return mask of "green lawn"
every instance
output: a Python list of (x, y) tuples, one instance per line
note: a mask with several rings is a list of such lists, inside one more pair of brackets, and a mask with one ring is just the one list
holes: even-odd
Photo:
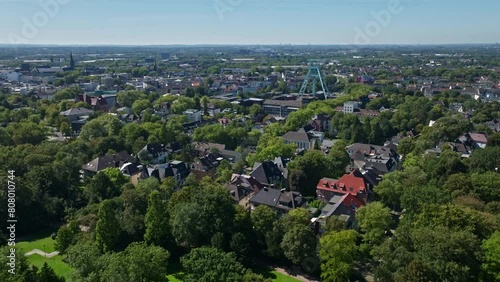
[(55, 240), (53, 240), (50, 236), (45, 238), (44, 238), (33, 241), (27, 241), (16, 243), (16, 246), (22, 249), (25, 253), (30, 251), (34, 249), (38, 249), (47, 252), (45, 253), (50, 253), (54, 251), (55, 251)]
[(253, 270), (254, 272), (262, 275), (266, 278), (269, 278), (276, 282), (297, 282), (301, 281), (290, 276), (279, 273), (269, 268), (259, 268)]
[[(16, 247), (22, 249), (25, 253), (30, 251), (34, 249), (38, 249), (47, 253), (55, 252), (55, 241), (51, 237), (51, 231), (46, 231), (29, 237), (23, 238), (22, 237), (23, 241), (16, 243)], [(33, 265), (40, 269), (45, 262), (53, 269), (57, 275), (67, 278), (72, 270), (70, 266), (62, 260), (64, 256), (58, 255), (51, 258), (46, 258), (37, 254), (33, 254), (27, 258), (29, 264)]]
[(37, 254), (34, 254), (28, 257), (28, 261), (30, 264), (35, 266), (40, 269), (44, 264), (46, 262), (55, 272), (58, 276), (62, 276), (67, 279), (72, 270), (72, 268), (62, 260), (62, 256), (60, 255), (50, 258), (46, 258)]

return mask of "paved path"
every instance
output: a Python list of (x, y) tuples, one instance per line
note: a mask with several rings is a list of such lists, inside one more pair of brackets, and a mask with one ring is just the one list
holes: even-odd
[(25, 256), (30, 256), (34, 254), (37, 254), (47, 258), (51, 258), (59, 254), (58, 250), (51, 253), (47, 253), (38, 249), (33, 249), (25, 254)]

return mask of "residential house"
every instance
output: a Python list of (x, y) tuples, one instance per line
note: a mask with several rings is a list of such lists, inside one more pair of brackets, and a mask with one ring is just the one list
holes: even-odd
[(261, 205), (265, 205), (272, 208), (280, 214), (284, 214), (288, 213), (292, 209), (304, 207), (306, 205), (306, 201), (300, 193), (291, 191), (286, 191), (286, 189), (281, 189), (281, 190), (270, 188), (264, 188), (257, 193), (249, 201), (250, 209), (252, 210)]
[(254, 196), (257, 193), (264, 188), (256, 179), (251, 176), (238, 174), (233, 174), (228, 184), (226, 184), (226, 188), (229, 192), (234, 202), (248, 209), (250, 207), (249, 202), (250, 198)]
[(315, 131), (324, 132), (329, 132), (331, 127), (331, 119), (328, 115), (324, 114), (319, 114), (314, 117), (310, 124), (312, 126)]
[(302, 128), (297, 131), (296, 132), (292, 131), (287, 132), (282, 138), (283, 138), (286, 144), (296, 144), (298, 149), (302, 149), (307, 150), (314, 148), (314, 144), (316, 141), (315, 137), (314, 139), (310, 134), (308, 134), (304, 128)]
[(488, 138), (486, 134), (480, 133), (475, 133), (471, 132), (463, 135), (458, 138), (461, 142), (470, 144), (475, 148), (485, 148), (488, 142)]
[(168, 151), (165, 145), (156, 143), (150, 143), (152, 144), (148, 144), (140, 150), (137, 154), (142, 163), (146, 162), (150, 164), (156, 164), (165, 163), (166, 160), (168, 156)]
[(94, 112), (93, 110), (85, 109), (87, 108), (75, 107), (77, 108), (72, 108), (68, 110), (62, 112), (59, 114), (67, 118), (70, 123), (77, 120), (81, 119), (83, 117), (88, 116), (93, 114)]
[(332, 197), (321, 211), (319, 218), (319, 222), (323, 225), (327, 224), (326, 223), (326, 219), (332, 216), (338, 216), (342, 220), (346, 222), (346, 227), (349, 228), (354, 221), (355, 215), (357, 210), (366, 204), (360, 200), (355, 196), (351, 194), (339, 195), (335, 195)]
[(118, 107), (116, 91), (97, 91), (93, 92), (87, 92), (76, 97), (75, 102), (84, 102), (92, 106), (93, 109), (101, 111), (109, 111), (114, 108)]
[(224, 150), (225, 150), (225, 144), (212, 143), (202, 142), (194, 142), (193, 145), (194, 150), (196, 151), (198, 156), (201, 157), (209, 153), (216, 152), (220, 152)]
[(81, 170), (81, 174), (82, 178), (92, 177), (99, 172), (107, 168), (119, 168), (123, 166), (123, 164), (130, 163), (134, 162), (134, 158), (126, 152), (120, 152), (115, 154), (102, 156), (95, 159), (83, 165)]
[(142, 175), (143, 165), (139, 163), (137, 163), (127, 162), (120, 167), (120, 171), (121, 171), (123, 175), (128, 176), (130, 181), (133, 185), (137, 185), (140, 179), (141, 173)]
[(347, 151), (351, 159), (351, 166), (355, 169), (359, 169), (363, 171), (371, 167), (375, 167), (379, 171), (385, 174), (386, 173), (391, 172), (400, 168), (400, 157), (398, 153), (392, 148), (381, 146), (369, 144), (356, 143), (347, 147)]
[(266, 187), (286, 187), (286, 180), (283, 174), (278, 165), (271, 161), (265, 161), (261, 163), (257, 162), (254, 165), (253, 171), (249, 174), (253, 177), (261, 184)]
[(191, 171), (195, 176), (197, 180), (200, 180), (205, 177), (208, 176), (212, 178), (215, 178), (216, 174), (217, 166), (218, 168), (219, 164), (223, 159), (223, 158), (218, 156), (218, 154), (210, 153), (191, 164)]
[(160, 181), (168, 177), (172, 177), (176, 180), (178, 184), (178, 189), (182, 186), (184, 181), (190, 173), (189, 165), (181, 161), (174, 160), (164, 164), (160, 164), (147, 167), (143, 169), (140, 179), (145, 179), (151, 177), (155, 177)]
[(368, 203), (368, 195), (370, 192), (370, 186), (365, 179), (360, 171), (356, 169), (352, 173), (343, 175), (340, 179), (322, 178), (318, 183), (316, 193), (317, 191), (318, 200), (325, 202), (329, 202), (335, 195), (343, 195), (350, 194), (354, 196), (364, 203)]

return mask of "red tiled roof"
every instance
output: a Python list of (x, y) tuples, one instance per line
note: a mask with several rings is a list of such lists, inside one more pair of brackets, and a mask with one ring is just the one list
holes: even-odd
[(367, 188), (363, 177), (359, 177), (355, 175), (355, 172), (343, 175), (339, 180), (337, 180), (326, 178), (321, 179), (317, 185), (317, 189), (322, 190), (341, 193), (342, 194), (351, 194), (355, 196), (358, 195), (359, 192), (366, 193)]
[[(347, 195), (343, 197), (342, 202), (346, 207), (350, 208), (353, 212), (357, 209), (365, 205), (365, 204), (353, 195), (351, 194), (347, 194)], [(355, 207), (355, 209), (352, 208)]]

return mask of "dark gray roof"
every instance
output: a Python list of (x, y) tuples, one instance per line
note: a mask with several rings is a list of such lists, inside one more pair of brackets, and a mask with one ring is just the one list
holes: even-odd
[(94, 111), (84, 108), (78, 107), (76, 108), (72, 108), (66, 111), (61, 112), (60, 114), (64, 116), (78, 116), (89, 115), (94, 113)]
[(308, 134), (304, 131), (300, 131), (294, 132), (295, 131), (290, 131), (283, 135), (283, 139), (289, 141), (306, 142), (310, 142), (310, 138)]
[(256, 179), (256, 180), (265, 185), (270, 185), (280, 181), (284, 179), (283, 175), (278, 166), (274, 163), (270, 161), (266, 161), (262, 163), (255, 163), (254, 165), (254, 169), (251, 173), (250, 175)]
[(121, 152), (111, 155), (106, 155), (95, 159), (82, 166), (82, 169), (88, 171), (97, 172), (107, 168), (118, 167), (125, 163), (129, 162), (133, 162), (133, 157), (126, 152)]
[[(255, 204), (262, 205), (266, 205), (272, 207), (278, 208), (286, 211), (303, 206), (305, 202), (302, 196), (298, 192), (294, 192), (275, 189), (269, 188), (264, 188), (258, 192), (255, 196), (250, 199), (250, 202)], [(287, 205), (279, 204), (281, 203), (285, 203)]]

